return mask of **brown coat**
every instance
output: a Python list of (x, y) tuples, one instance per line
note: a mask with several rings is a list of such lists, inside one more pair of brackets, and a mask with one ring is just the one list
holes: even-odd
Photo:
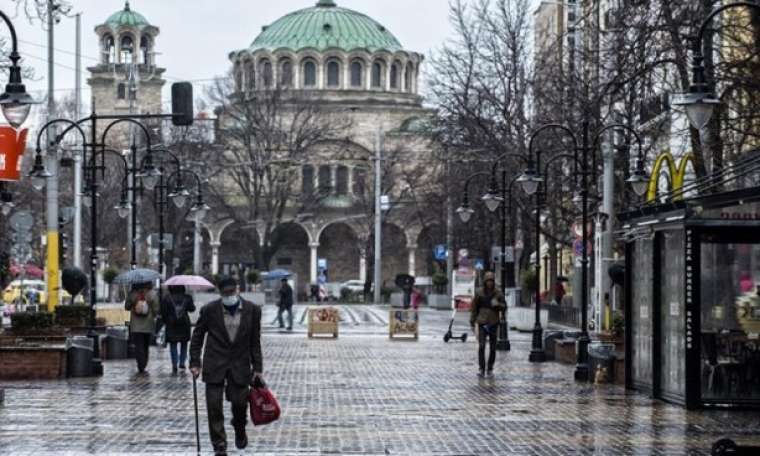
[(477, 291), (471, 307), (470, 323), (473, 327), (476, 323), (494, 325), (499, 323), (499, 312), (506, 311), (506, 303), (503, 294), (494, 289), (490, 296), (486, 296), (485, 292), (482, 288)]
[[(202, 367), (203, 382), (219, 384), (223, 382), (229, 372), (234, 383), (243, 386), (250, 384), (253, 373), (262, 373), (261, 326), (261, 309), (249, 301), (242, 300), (238, 310), (241, 314), (240, 325), (236, 334), (235, 340), (230, 340), (228, 332), (224, 322), (224, 309), (221, 300), (215, 300), (201, 308), (199, 317), (192, 335), (190, 350), (190, 367)], [(205, 347), (201, 364), (201, 353), (205, 339)]]

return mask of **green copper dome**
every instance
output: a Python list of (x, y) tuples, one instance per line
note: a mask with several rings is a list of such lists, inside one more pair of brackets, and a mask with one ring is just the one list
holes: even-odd
[(107, 19), (106, 24), (113, 27), (138, 27), (150, 25), (144, 16), (130, 9), (129, 1), (127, 1), (123, 10), (115, 13)]
[(269, 50), (284, 48), (296, 51), (308, 48), (313, 48), (319, 51), (336, 48), (346, 51), (365, 49), (371, 52), (382, 49), (393, 52), (402, 49), (401, 44), (385, 27), (369, 17), (358, 12), (337, 6), (333, 0), (320, 0), (315, 6), (290, 13), (264, 28), (262, 32), (252, 43), (250, 50), (254, 51), (262, 49)]

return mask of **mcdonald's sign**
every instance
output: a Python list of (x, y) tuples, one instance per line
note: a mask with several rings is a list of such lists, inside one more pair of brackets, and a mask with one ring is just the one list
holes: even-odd
[(19, 181), (20, 175), (22, 158), (26, 145), (26, 139), (28, 130), (24, 129), (19, 132), (14, 128), (9, 126), (0, 126), (0, 181)]
[[(683, 199), (683, 193), (679, 192), (682, 188), (689, 163), (694, 167), (694, 159), (693, 154), (689, 153), (683, 156), (677, 165), (673, 156), (669, 151), (665, 151), (656, 159), (647, 188), (646, 201), (650, 202), (655, 200), (657, 196), (658, 184), (659, 178), (663, 172), (667, 172), (669, 182), (669, 186), (668, 190), (673, 193), (673, 200), (679, 200)], [(668, 166), (663, 170), (664, 164)]]

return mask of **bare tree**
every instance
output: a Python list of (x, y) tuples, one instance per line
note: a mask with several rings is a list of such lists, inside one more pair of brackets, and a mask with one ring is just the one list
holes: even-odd
[(217, 134), (224, 151), (220, 156), (219, 171), (211, 180), (211, 191), (216, 197), (220, 214), (231, 218), (243, 225), (257, 224), (263, 234), (263, 251), (258, 251), (258, 264), (267, 264), (280, 247), (275, 231), (287, 215), (289, 208), (307, 207), (319, 197), (319, 191), (308, 195), (298, 189), (301, 166), (318, 148), (326, 148), (335, 153), (347, 146), (345, 135), (352, 123), (344, 113), (327, 110), (319, 99), (307, 92), (295, 91), (279, 86), (248, 91), (238, 90), (232, 77), (218, 79), (208, 93), (210, 103), (216, 105), (219, 118)]

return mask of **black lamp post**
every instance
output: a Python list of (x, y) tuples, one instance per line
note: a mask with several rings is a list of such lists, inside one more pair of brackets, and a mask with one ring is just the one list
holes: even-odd
[(6, 24), (10, 31), (12, 44), (12, 48), (9, 58), (11, 62), (9, 69), (9, 79), (6, 85), (4, 93), (0, 94), (0, 108), (9, 124), (15, 128), (17, 128), (25, 122), (30, 112), (31, 105), (36, 103), (26, 91), (25, 86), (22, 81), (21, 69), (18, 63), (21, 57), (18, 51), (18, 47), (16, 31), (9, 17), (0, 10), (0, 17)]
[(725, 4), (712, 11), (705, 19), (692, 43), (692, 83), (688, 93), (682, 94), (673, 101), (673, 105), (685, 107), (686, 113), (692, 126), (698, 130), (704, 129), (712, 116), (714, 109), (720, 102), (711, 91), (714, 83), (707, 80), (703, 60), (704, 34), (707, 27), (713, 18), (725, 10), (743, 7), (760, 10), (760, 4), (746, 1)]
[[(588, 265), (589, 261), (587, 248), (589, 240), (588, 217), (589, 177), (594, 183), (596, 170), (595, 159), (589, 170), (589, 152), (595, 157), (598, 141), (607, 130), (620, 129), (628, 131), (636, 138), (639, 147), (636, 168), (627, 181), (631, 184), (635, 192), (640, 196), (646, 191), (646, 183), (642, 145), (639, 135), (631, 128), (622, 124), (616, 124), (603, 127), (598, 133), (593, 143), (594, 149), (589, 145), (589, 122), (585, 119), (582, 126), (582, 145), (578, 148), (578, 142), (572, 130), (562, 124), (546, 124), (534, 131), (530, 138), (529, 147), (529, 165), (519, 180), (527, 194), (536, 194), (536, 243), (535, 247), (536, 257), (536, 279), (540, 278), (540, 263), (539, 259), (540, 245), (540, 213), (541, 201), (539, 189), (545, 179), (540, 175), (541, 157), (540, 149), (536, 151), (534, 160), (533, 148), (536, 137), (543, 131), (552, 129), (564, 131), (572, 140), (575, 168), (580, 164), (580, 192), (578, 200), (581, 204), (582, 222), (581, 295), (581, 333), (577, 345), (577, 362), (575, 374), (575, 380), (588, 381), (589, 376), (587, 348), (590, 340), (588, 333)], [(536, 313), (537, 323), (534, 329), (531, 360), (536, 361), (545, 360), (540, 322), (540, 287), (536, 287)]]

